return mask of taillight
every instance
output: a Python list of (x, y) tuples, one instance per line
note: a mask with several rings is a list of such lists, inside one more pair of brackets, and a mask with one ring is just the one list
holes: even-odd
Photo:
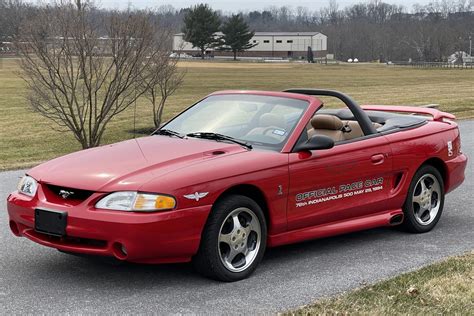
[(456, 156), (462, 154), (461, 147), (461, 138), (459, 132), (458, 132), (456, 137), (453, 142), (454, 152)]

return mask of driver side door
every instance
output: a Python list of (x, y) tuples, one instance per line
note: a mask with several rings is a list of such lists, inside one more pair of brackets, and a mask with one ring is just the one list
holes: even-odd
[(366, 216), (385, 210), (392, 184), (392, 159), (391, 150), (387, 140), (383, 135), (373, 137), (363, 138), (351, 142), (336, 144), (333, 148), (329, 149), (289, 153), (289, 170), (290, 186), (287, 211), (288, 231)]

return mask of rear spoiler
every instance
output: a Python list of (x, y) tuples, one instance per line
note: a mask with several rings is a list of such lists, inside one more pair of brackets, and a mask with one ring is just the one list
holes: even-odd
[(404, 113), (408, 113), (426, 115), (430, 115), (433, 117), (433, 121), (442, 121), (445, 119), (451, 120), (455, 120), (456, 117), (452, 114), (448, 113), (432, 108), (421, 107), (411, 106), (403, 106), (381, 105), (362, 105), (362, 109), (370, 111), (398, 112)]

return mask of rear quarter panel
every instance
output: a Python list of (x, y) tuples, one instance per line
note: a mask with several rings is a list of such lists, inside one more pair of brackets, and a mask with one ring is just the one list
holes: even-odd
[[(402, 207), (406, 197), (412, 179), (417, 170), (429, 159), (436, 158), (442, 160), (443, 164), (450, 159), (455, 157), (448, 154), (448, 142), (450, 141), (455, 144), (457, 138), (459, 141), (459, 132), (455, 123), (431, 121), (421, 127), (385, 135), (392, 147), (394, 179), (400, 179), (398, 185), (394, 185), (391, 194), (388, 207), (393, 209)], [(446, 181), (448, 176), (445, 172), (441, 172)]]

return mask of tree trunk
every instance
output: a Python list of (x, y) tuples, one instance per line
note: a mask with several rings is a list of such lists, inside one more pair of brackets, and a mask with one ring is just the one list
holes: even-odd
[(155, 90), (153, 89), (149, 89), (149, 98), (151, 102), (152, 106), (153, 116), (153, 121), (156, 128), (158, 127), (159, 123), (157, 124), (158, 119), (157, 116), (156, 98)]
[(204, 55), (205, 49), (201, 48), (201, 59), (204, 60)]
[(237, 59), (236, 56), (237, 58), (237, 51), (234, 50), (233, 53), (234, 57), (234, 61), (238, 60)]
[(167, 97), (163, 97), (160, 101), (159, 108), (157, 115), (156, 128), (159, 128), (161, 124), (162, 120), (163, 112)]

